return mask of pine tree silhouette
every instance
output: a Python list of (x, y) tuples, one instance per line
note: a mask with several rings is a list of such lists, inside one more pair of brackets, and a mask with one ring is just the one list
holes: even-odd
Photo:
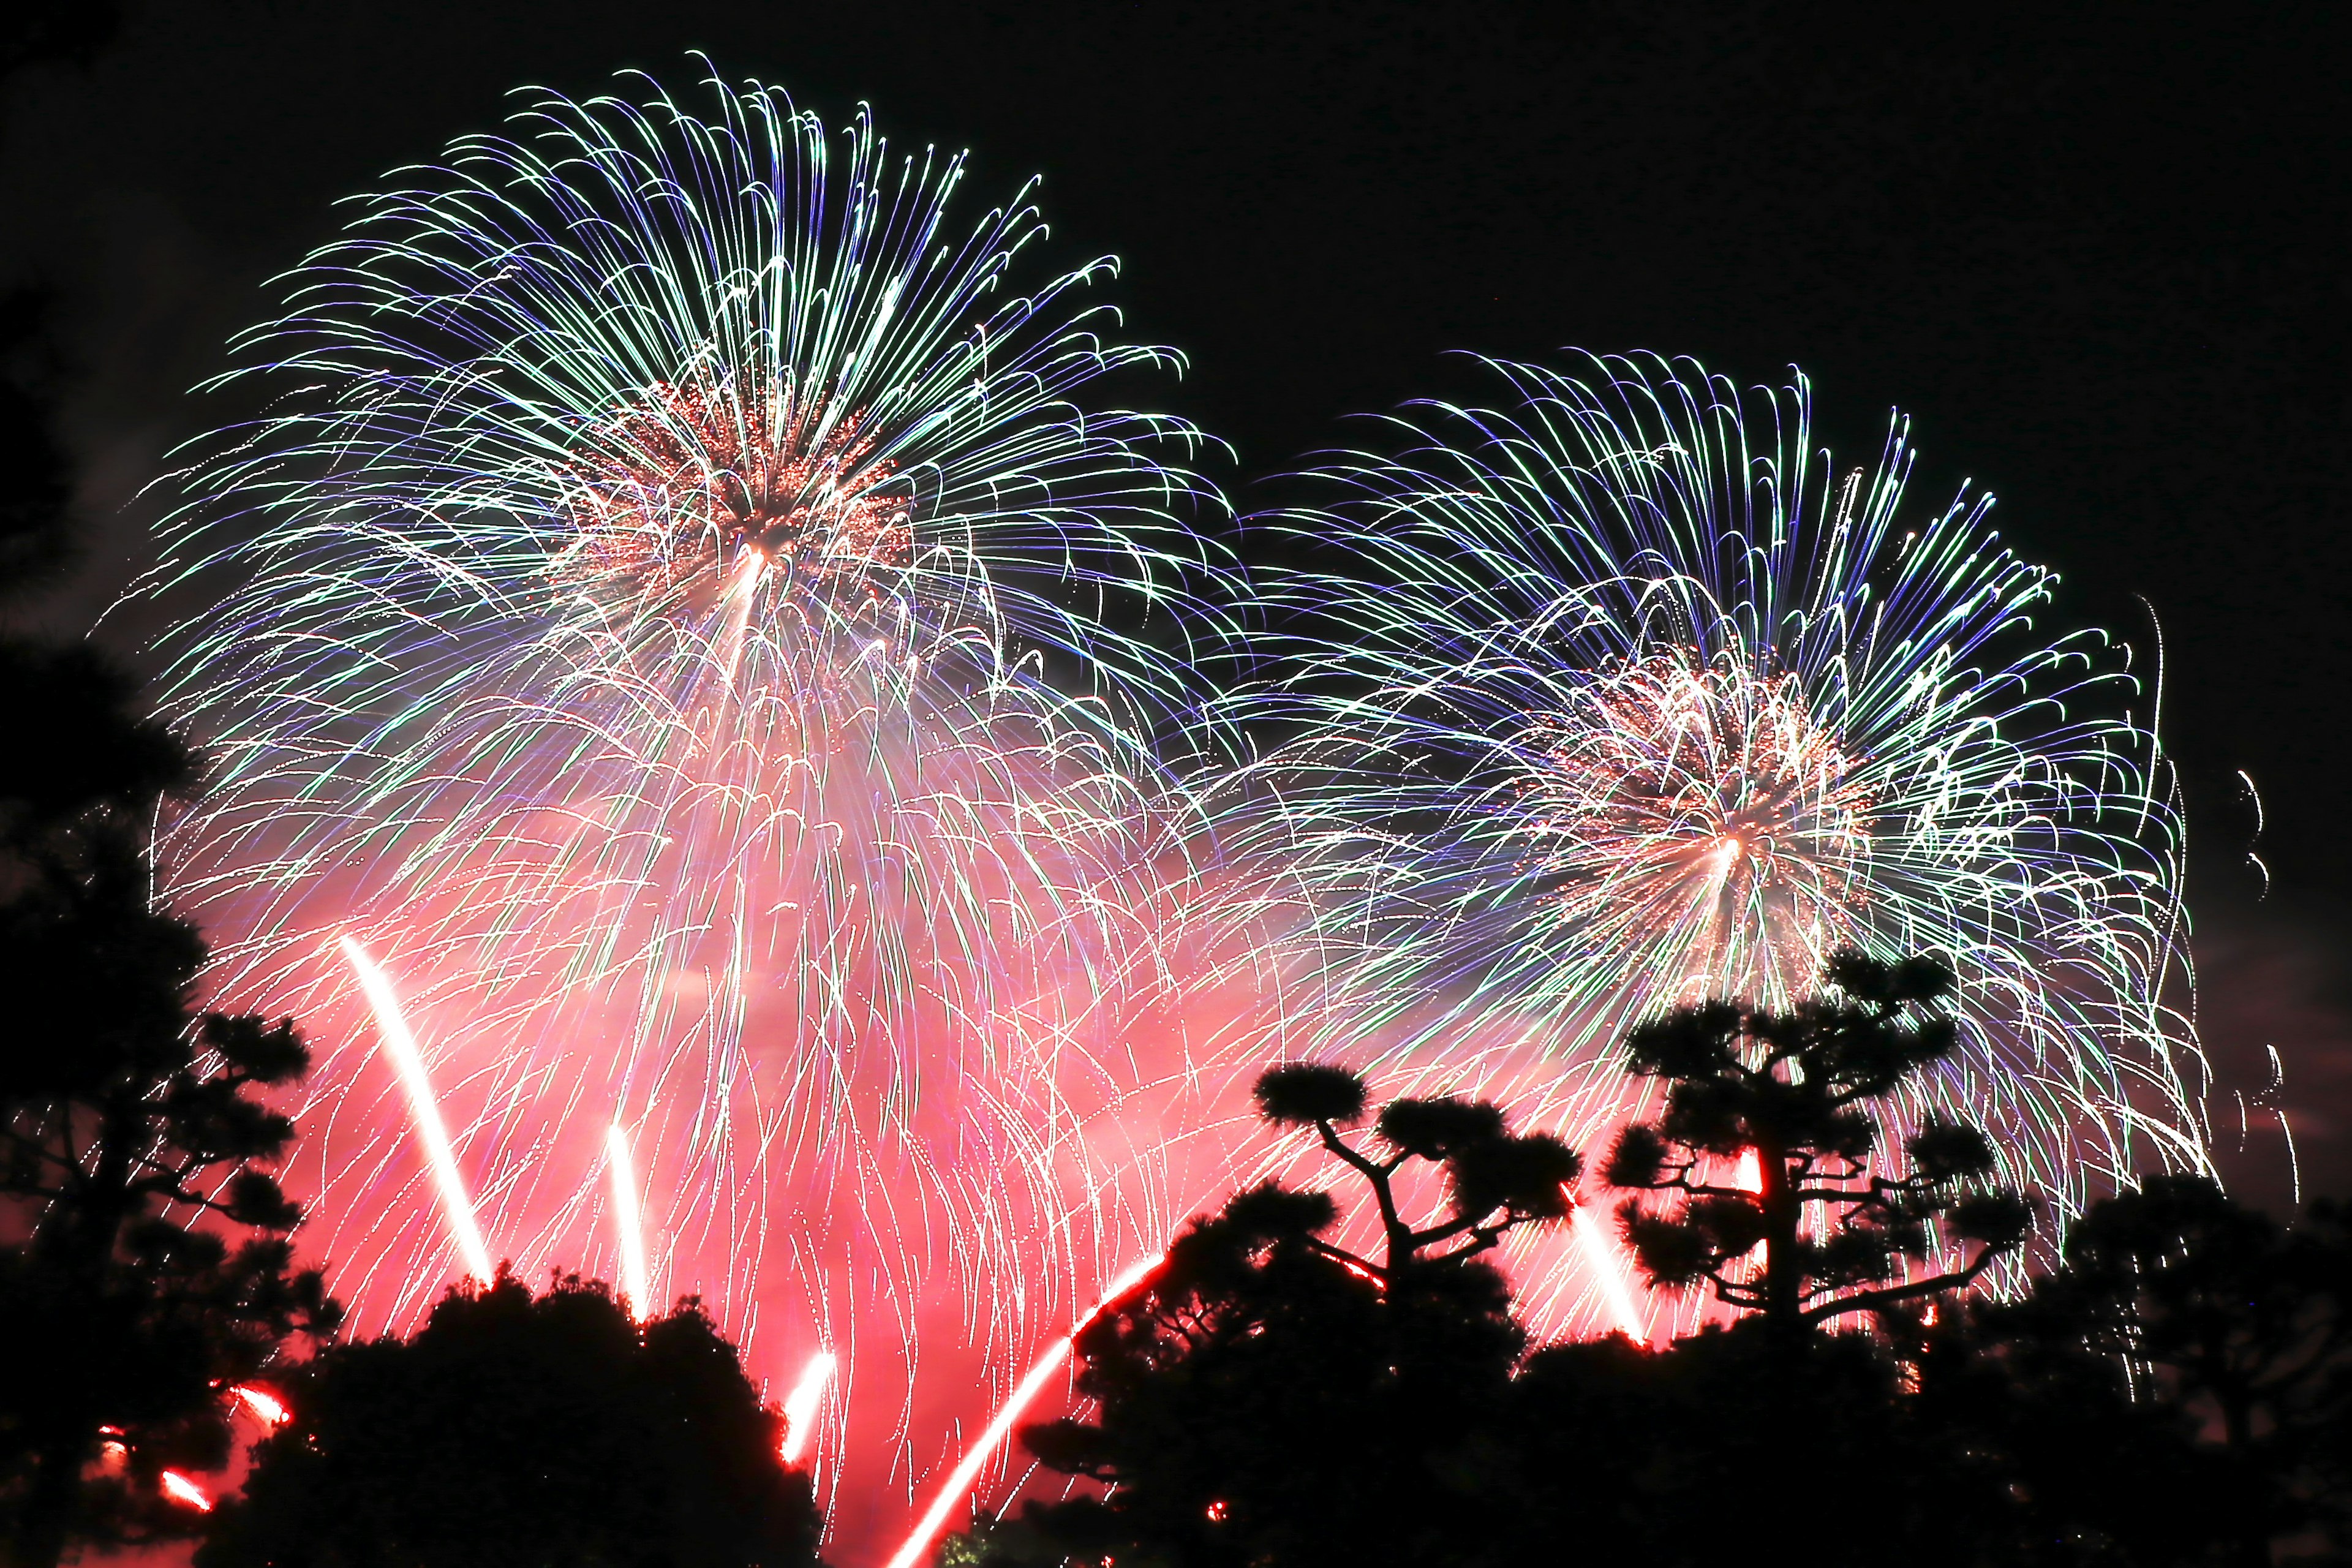
[[(1717, 1300), (1795, 1334), (1851, 1313), (1879, 1312), (1964, 1287), (2026, 1239), (2032, 1211), (2022, 1196), (1987, 1185), (1994, 1154), (1980, 1131), (1950, 1122), (1930, 1122), (1906, 1141), (1907, 1173), (1897, 1178), (1875, 1171), (1880, 1127), (1867, 1106), (1954, 1048), (1952, 1024), (1925, 1010), (1949, 989), (1949, 973), (1922, 959), (1889, 966), (1848, 953), (1831, 960), (1824, 975), (1833, 993), (1776, 1015), (1718, 1000), (1686, 1008), (1635, 1029), (1628, 1041), (1628, 1070), (1667, 1084), (1664, 1116), (1626, 1127), (1608, 1160), (1604, 1179), (1618, 1188), (1671, 1194), (1679, 1201), (1660, 1215), (1630, 1199), (1619, 1210), (1625, 1235), (1653, 1282), (1668, 1287), (1706, 1282)], [(1906, 1268), (1937, 1255), (1939, 1240), (1975, 1246), (1974, 1256), (1958, 1267), (1906, 1279)], [(1752, 1192), (1717, 1173), (1748, 1152), (1755, 1155), (1759, 1184)]]
[[(1377, 1561), (1456, 1563), (1478, 1533), (1462, 1528), (1487, 1470), (1481, 1454), (1526, 1336), (1510, 1316), (1507, 1286), (1485, 1256), (1513, 1230), (1565, 1217), (1579, 1157), (1550, 1135), (1514, 1135), (1495, 1106), (1456, 1100), (1407, 1100), (1388, 1104), (1361, 1144), (1341, 1133), (1368, 1110), (1363, 1080), (1338, 1068), (1296, 1064), (1269, 1070), (1255, 1086), (1260, 1113), (1275, 1125), (1313, 1131), (1327, 1151), (1364, 1184), (1380, 1246), (1360, 1253), (1332, 1238), (1340, 1215), (1332, 1195), (1266, 1185), (1235, 1195), (1219, 1214), (1190, 1223), (1158, 1271), (1078, 1339), (1079, 1391), (1098, 1403), (1096, 1418), (1029, 1426), (1022, 1438), (1046, 1466), (1106, 1485), (1107, 1495), (1039, 1507), (952, 1548), (982, 1559), (1277, 1565)], [(1412, 1216), (1407, 1169), (1443, 1184), (1437, 1213)]]

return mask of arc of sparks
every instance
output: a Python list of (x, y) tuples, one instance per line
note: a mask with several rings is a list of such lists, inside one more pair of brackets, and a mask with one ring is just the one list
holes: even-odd
[(837, 1367), (837, 1358), (829, 1352), (820, 1351), (811, 1357), (784, 1403), (785, 1434), (779, 1452), (785, 1464), (795, 1464), (809, 1444), (822, 1397)]
[(1107, 1286), (1099, 1300), (1038, 1359), (990, 1423), (976, 1444), (952, 1471), (924, 1514), (889, 1562), (886, 1568), (913, 1568), (920, 1554), (941, 1528), (951, 1507), (969, 1491), (982, 1467), (1006, 1438), (1013, 1425), (1070, 1354), (1076, 1337), (1160, 1266), (1166, 1254), (1158, 1252), (1134, 1262)]
[(371, 1005), (382, 1040), (397, 1070), (451, 1230), (470, 1271), (485, 1286), (493, 1280), (495, 1272), (416, 1042), (402, 1015), (389, 979), (356, 940), (346, 933), (339, 942)]
[(616, 1120), (608, 1129), (607, 1146), (615, 1220), (618, 1230), (624, 1290), (634, 1319), (642, 1323), (654, 1315), (654, 1303), (650, 1293), (640, 1205), (626, 1134), (623, 1125)]

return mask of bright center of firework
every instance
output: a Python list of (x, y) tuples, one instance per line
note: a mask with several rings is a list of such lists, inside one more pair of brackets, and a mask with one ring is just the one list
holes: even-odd
[(579, 536), (562, 561), (566, 574), (670, 606), (706, 604), (739, 572), (769, 578), (838, 614), (853, 615), (880, 600), (887, 575), (908, 567), (914, 552), (908, 504), (892, 482), (893, 465), (872, 458), (873, 441), (854, 414), (836, 416), (820, 402), (804, 407), (770, 377), (700, 374), (675, 384), (656, 384), (637, 402), (592, 427), (563, 475), (564, 502)]
[(1810, 980), (1824, 953), (1851, 940), (1865, 882), (1870, 802), (1846, 753), (1810, 715), (1793, 682), (1680, 651), (1652, 656), (1580, 689), (1569, 712), (1537, 719), (1516, 748), (1528, 767), (1519, 795), (1534, 846), (1528, 869), (1555, 889), (1567, 919), (1699, 987), (1779, 998)]

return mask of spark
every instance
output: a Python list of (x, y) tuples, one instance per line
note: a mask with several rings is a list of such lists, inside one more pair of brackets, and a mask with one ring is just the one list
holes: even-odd
[(388, 978), (355, 939), (347, 934), (339, 940), (373, 1012), (383, 1043), (392, 1058), (409, 1103), (413, 1124), (424, 1144), (446, 1221), (475, 1279), (487, 1286), (496, 1274), (436, 1100), (421, 1051), (403, 1016)]
[(837, 1360), (832, 1352), (821, 1351), (811, 1356), (783, 1405), (786, 1427), (780, 1452), (787, 1466), (797, 1462), (812, 1438), (823, 1395), (836, 1369)]
[(207, 1494), (191, 1479), (175, 1470), (165, 1469), (160, 1473), (159, 1480), (164, 1492), (173, 1500), (200, 1511), (211, 1512), (215, 1505)]
[(996, 1414), (977, 1442), (950, 1475), (921, 1518), (887, 1564), (886, 1568), (911, 1568), (943, 1525), (950, 1510), (969, 1490), (982, 1468), (1006, 1438), (1016, 1421), (1071, 1353), (1076, 1337), (1159, 1268), (1165, 1254), (1153, 1254), (1130, 1265), (1108, 1284), (1100, 1300), (1039, 1358)]
[(617, 1120), (608, 1129), (607, 1148), (615, 1223), (618, 1228), (624, 1287), (633, 1315), (642, 1323), (655, 1314), (649, 1286), (640, 1206), (626, 1134)]

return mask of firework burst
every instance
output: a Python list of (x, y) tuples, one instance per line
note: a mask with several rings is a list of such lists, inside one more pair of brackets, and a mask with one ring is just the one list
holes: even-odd
[(412, 1318), (450, 1263), (335, 942), (364, 940), (426, 1047), (490, 1244), (527, 1267), (561, 1258), (610, 1270), (598, 1241), (604, 1129), (632, 1128), (655, 1292), (697, 1288), (749, 1332), (760, 1300), (787, 1301), (798, 1346), (911, 1367), (923, 1314), (941, 1311), (1006, 1383), (1035, 1336), (1171, 1220), (1097, 1191), (1083, 1122), (1112, 1070), (1101, 1047), (1171, 827), (1146, 731), (1187, 699), (1183, 637), (1214, 623), (1193, 595), (1217, 570), (1184, 519), (1217, 499), (1184, 467), (1202, 439), (1180, 420), (1100, 405), (1094, 386), (1109, 372), (1176, 367), (1170, 351), (1118, 344), (1115, 316), (1083, 299), (1110, 264), (1039, 272), (1032, 193), (960, 218), (961, 158), (895, 155), (864, 116), (836, 135), (773, 89), (709, 82), (698, 108), (648, 88), (634, 100), (527, 94), (505, 133), (467, 138), (374, 197), (287, 282), (285, 314), (243, 338), (225, 390), (268, 411), (210, 444), (192, 465), (155, 593), (191, 611), (173, 650), (168, 707), (215, 759), (215, 794), (165, 839), (172, 895), (225, 942), (217, 984), (236, 1004), (299, 1012), (325, 1047), (299, 1181), (321, 1196), (343, 1288), (376, 1322)]
[[(1899, 418), (1874, 469), (1841, 472), (1812, 445), (1807, 384), (1744, 394), (1691, 362), (1585, 359), (1573, 374), (1486, 361), (1504, 387), (1492, 409), (1420, 404), (1389, 423), (1390, 451), (1340, 456), (1314, 473), (1328, 500), (1269, 521), (1339, 570), (1291, 569), (1271, 593), (1301, 630), (1275, 678), (1233, 700), (1284, 721), (1293, 736), (1244, 773), (1227, 831), (1275, 867), (1250, 914), (1290, 910), (1311, 960), (1292, 964), (1291, 1036), (1420, 1078), (1517, 1094), (1529, 1120), (1596, 1139), (1629, 1110), (1614, 1047), (1628, 1023), (1669, 1005), (1721, 994), (1777, 1005), (1811, 989), (1829, 952), (1937, 955), (1958, 974), (1967, 1046), (1908, 1112), (1941, 1108), (1993, 1127), (2011, 1177), (2068, 1209), (2143, 1167), (2201, 1166), (2206, 1144), (2193, 1037), (2171, 1007), (2188, 984), (2179, 900), (2180, 833), (2153, 727), (2153, 700), (2121, 645), (2093, 630), (2051, 639), (2034, 631), (2055, 579), (2010, 552), (1985, 523), (1989, 500), (1963, 494), (1938, 512), (1906, 505), (1912, 455)], [(1595, 1313), (1598, 1295), (1560, 1279), (1528, 1298)]]

